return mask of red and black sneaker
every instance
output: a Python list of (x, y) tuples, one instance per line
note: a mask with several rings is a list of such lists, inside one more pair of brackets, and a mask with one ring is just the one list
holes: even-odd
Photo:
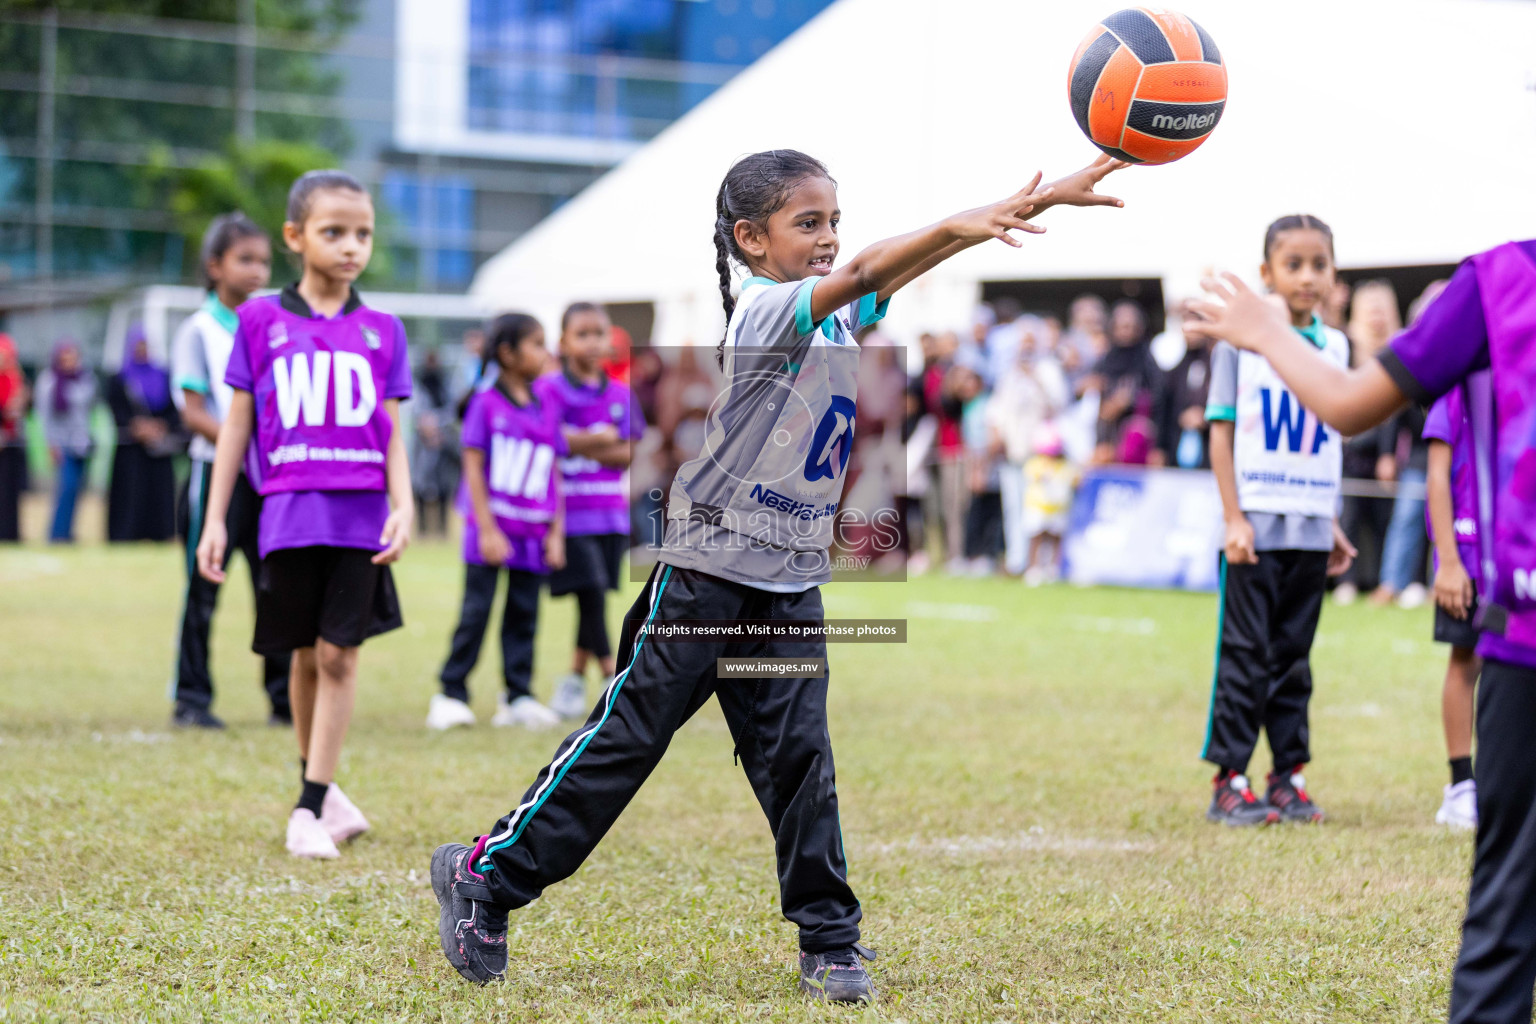
[(1208, 821), (1234, 826), (1262, 826), (1279, 821), (1280, 812), (1254, 796), (1245, 774), (1223, 770), (1215, 776), (1213, 798), (1206, 816)]
[(1290, 822), (1321, 822), (1325, 813), (1312, 802), (1305, 788), (1305, 780), (1299, 766), (1283, 776), (1272, 772), (1268, 775), (1265, 802), (1277, 810), (1281, 821)]

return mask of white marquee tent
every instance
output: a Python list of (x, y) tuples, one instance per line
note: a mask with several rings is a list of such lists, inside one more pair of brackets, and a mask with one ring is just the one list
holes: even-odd
[[(1123, 211), (1056, 210), (1041, 220), (1050, 230), (1018, 250), (993, 241), (965, 252), (917, 282), (892, 305), (895, 333), (962, 323), (982, 280), (1161, 277), (1183, 290), (1207, 266), (1252, 274), (1266, 222), (1286, 212), (1313, 212), (1333, 224), (1342, 267), (1445, 263), (1509, 238), (1536, 235), (1536, 3), (1509, 0), (1187, 0), (1184, 9), (1213, 35), (1229, 68), (1230, 98), (1222, 122), (1201, 150), (1174, 165), (1129, 168), (1106, 183), (1128, 203)], [(483, 267), (471, 290), (484, 305), (530, 309), (547, 320), (571, 299), (655, 302), (657, 344), (714, 343), (723, 327), (710, 233), (716, 190), (729, 162), (745, 152), (776, 147), (800, 148), (824, 160), (840, 183), (844, 259), (868, 242), (1007, 195), (1039, 168), (1049, 177), (1080, 167), (1096, 154), (1071, 117), (1066, 96), (1067, 62), (1083, 34), (1115, 6), (1110, 0), (841, 0)]]

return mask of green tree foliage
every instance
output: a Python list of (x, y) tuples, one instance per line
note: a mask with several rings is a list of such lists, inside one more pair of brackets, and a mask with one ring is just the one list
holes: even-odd
[[(207, 38), (236, 23), (238, 0), (0, 0), (0, 151), (0, 207), (28, 208), (36, 201), (39, 95), (36, 89), (44, 33), (36, 17), (52, 6), (61, 15), (56, 66), (54, 206), (69, 213), (54, 232), (58, 269), (66, 273), (129, 269), (191, 272), (193, 247), (181, 247), (176, 232), (191, 234), (187, 218), (201, 214), (194, 197), (245, 194), (266, 188), (268, 176), (312, 160), (300, 169), (334, 165), (351, 146), (345, 124), (329, 106), (340, 80), (323, 53), (355, 19), (359, 0), (255, 0), (259, 44), (255, 51), (256, 138), (235, 146), (237, 49), (231, 39)], [(14, 255), (17, 243), (31, 247), (30, 232), (0, 231), (0, 262)], [(280, 203), (286, 182), (270, 196), (262, 195), (262, 203)], [(250, 168), (239, 162), (248, 156), (258, 162)], [(215, 188), (224, 171), (233, 179)], [(176, 38), (178, 22), (190, 31)], [(80, 24), (98, 18), (101, 27)], [(148, 31), (124, 32), (125, 25)]]

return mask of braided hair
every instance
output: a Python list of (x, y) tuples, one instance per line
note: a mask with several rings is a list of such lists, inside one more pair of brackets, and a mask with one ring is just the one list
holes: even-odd
[[(797, 150), (782, 149), (754, 153), (737, 160), (728, 171), (717, 194), (713, 239), (716, 252), (716, 266), (728, 333), (730, 320), (735, 311), (730, 264), (732, 259), (745, 265), (746, 261), (736, 241), (734, 231), (736, 222), (745, 220), (761, 225), (784, 205), (800, 182), (809, 177), (823, 177), (835, 184), (823, 163)], [(717, 349), (717, 362), (723, 368), (725, 339), (723, 335)]]

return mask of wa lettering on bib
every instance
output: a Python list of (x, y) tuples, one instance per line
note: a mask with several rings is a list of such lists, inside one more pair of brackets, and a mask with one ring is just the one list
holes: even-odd
[[(1302, 515), (1331, 518), (1336, 514), (1342, 470), (1342, 437), (1301, 404), (1262, 356), (1246, 351), (1238, 353), (1238, 382), (1235, 409), (1234, 459), (1240, 508), (1247, 512)], [(1340, 332), (1322, 326), (1323, 356), (1341, 367), (1348, 365), (1348, 342)]]

